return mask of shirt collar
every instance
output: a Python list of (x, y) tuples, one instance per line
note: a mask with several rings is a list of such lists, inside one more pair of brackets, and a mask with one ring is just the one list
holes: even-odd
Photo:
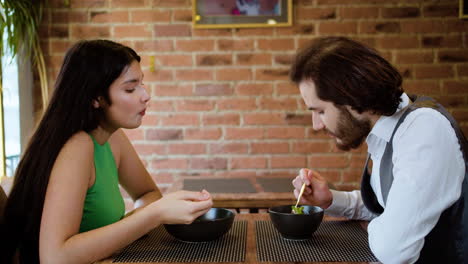
[(403, 93), (400, 98), (402, 100), (399, 105), (396, 112), (391, 116), (386, 116), (382, 115), (377, 121), (372, 129), (370, 133), (367, 137), (366, 142), (369, 143), (369, 138), (371, 134), (388, 142), (389, 142), (394, 129), (399, 119), (404, 111), (402, 111), (405, 107), (409, 105), (410, 100), (407, 94)]

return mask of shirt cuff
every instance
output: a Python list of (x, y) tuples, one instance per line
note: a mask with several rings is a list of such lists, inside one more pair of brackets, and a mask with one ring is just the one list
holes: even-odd
[(333, 198), (332, 203), (326, 210), (325, 208), (325, 213), (332, 216), (341, 216), (343, 215), (343, 211), (347, 209), (347, 203), (348, 205), (346, 192), (333, 190), (330, 190), (332, 193)]

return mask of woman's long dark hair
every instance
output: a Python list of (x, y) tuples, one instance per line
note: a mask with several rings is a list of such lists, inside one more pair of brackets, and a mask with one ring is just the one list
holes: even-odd
[(348, 105), (360, 113), (367, 111), (383, 115), (392, 115), (396, 110), (401, 100), (400, 97), (403, 92), (401, 75), (391, 64), (379, 55), (376, 51), (357, 42), (343, 37), (323, 37), (312, 42), (298, 53), (290, 70), (290, 79), (297, 84), (304, 80), (312, 80), (316, 87), (317, 96), (322, 100), (331, 102), (337, 105)]
[(66, 142), (76, 133), (80, 131), (90, 132), (97, 127), (102, 114), (101, 110), (92, 107), (92, 101), (101, 96), (110, 104), (109, 87), (134, 60), (140, 61), (140, 57), (130, 48), (108, 40), (79, 41), (67, 52), (55, 86), (52, 98), (17, 167), (13, 184), (5, 209), (1, 240), (4, 242), (0, 259), (5, 258), (1, 263), (10, 263), (15, 253), (19, 253), (20, 263), (39, 263), (39, 232), (45, 196), (52, 168), (59, 153)]

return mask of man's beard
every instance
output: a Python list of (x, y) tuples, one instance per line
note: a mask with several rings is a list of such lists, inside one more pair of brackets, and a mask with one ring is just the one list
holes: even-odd
[(357, 148), (362, 144), (371, 130), (371, 123), (369, 119), (358, 120), (344, 107), (339, 107), (340, 115), (338, 120), (336, 132), (332, 133), (335, 137), (342, 142), (336, 142), (336, 146), (341, 150), (346, 151)]

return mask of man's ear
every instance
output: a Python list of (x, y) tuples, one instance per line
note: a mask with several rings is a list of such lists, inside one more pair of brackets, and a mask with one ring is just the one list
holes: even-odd
[(348, 105), (346, 105), (344, 106), (351, 115), (355, 118), (359, 120), (361, 120), (363, 115), (366, 113), (362, 113), (360, 114), (350, 106)]

